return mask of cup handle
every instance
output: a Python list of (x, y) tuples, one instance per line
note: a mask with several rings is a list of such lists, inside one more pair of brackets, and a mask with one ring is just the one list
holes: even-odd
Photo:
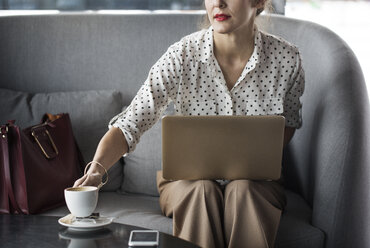
[(97, 186), (98, 188), (99, 189), (107, 183), (109, 178), (108, 175), (108, 173), (105, 167), (100, 163), (96, 161), (93, 161), (89, 162), (86, 166), (84, 170), (84, 175), (86, 174), (88, 169), (91, 165), (92, 163), (96, 163), (97, 164), (103, 168), (105, 172), (106, 178), (104, 182), (102, 182)]

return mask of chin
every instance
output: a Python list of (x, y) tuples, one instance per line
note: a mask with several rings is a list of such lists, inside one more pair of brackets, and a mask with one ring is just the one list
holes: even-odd
[(215, 24), (211, 25), (213, 26), (214, 32), (216, 32), (222, 34), (227, 34), (233, 31), (232, 30), (231, 28), (224, 25)]

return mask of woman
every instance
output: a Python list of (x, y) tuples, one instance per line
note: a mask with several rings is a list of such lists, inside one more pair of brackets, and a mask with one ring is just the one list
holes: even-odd
[[(304, 75), (298, 49), (284, 40), (262, 32), (255, 26), (255, 18), (264, 8), (265, 0), (206, 0), (205, 4), (211, 27), (185, 37), (170, 47), (151, 69), (148, 78), (126, 110), (112, 119), (109, 130), (99, 143), (92, 165), (87, 174), (75, 182), (74, 186), (85, 185), (98, 185), (101, 181), (104, 171), (112, 166), (122, 155), (133, 151), (141, 135), (157, 121), (170, 101), (174, 102), (177, 115), (267, 115), (276, 114), (285, 116), (286, 122), (284, 144), (288, 143), (297, 128), (301, 127), (301, 104), (299, 99), (304, 90)], [(165, 181), (159, 171), (157, 178), (161, 209), (166, 216), (173, 218), (173, 231), (174, 235), (205, 247), (273, 247), (282, 209), (286, 203), (283, 188), (280, 181), (262, 181), (236, 180), (229, 182), (218, 182), (206, 180), (192, 181)]]

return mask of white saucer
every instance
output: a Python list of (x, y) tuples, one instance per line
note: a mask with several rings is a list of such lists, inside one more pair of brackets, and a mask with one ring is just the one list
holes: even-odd
[(112, 217), (99, 217), (99, 218), (95, 220), (95, 222), (75, 221), (72, 223), (71, 224), (63, 222), (63, 218), (58, 219), (58, 223), (64, 226), (69, 228), (69, 230), (78, 231), (92, 231), (100, 229), (112, 223), (114, 218)]

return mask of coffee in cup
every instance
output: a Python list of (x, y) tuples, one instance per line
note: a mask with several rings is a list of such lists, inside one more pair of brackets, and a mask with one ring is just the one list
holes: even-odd
[(64, 190), (65, 200), (68, 208), (71, 214), (77, 217), (87, 217), (91, 215), (94, 211), (96, 207), (98, 199), (98, 194), (99, 188), (94, 186), (83, 186), (81, 187), (71, 187)]

